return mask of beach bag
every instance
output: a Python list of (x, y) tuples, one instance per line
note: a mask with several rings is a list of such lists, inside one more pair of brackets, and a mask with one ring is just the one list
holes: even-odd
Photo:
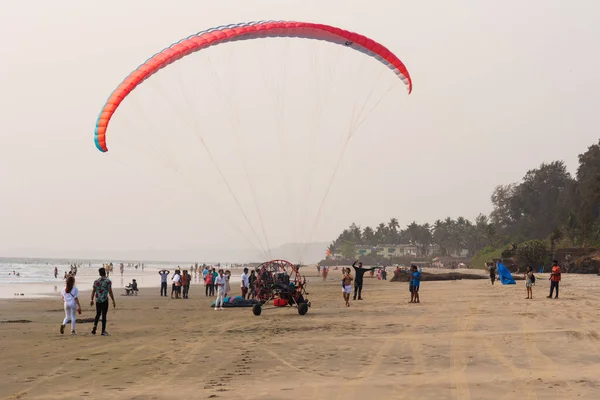
[(532, 274), (531, 279), (531, 283), (534, 284), (535, 284), (535, 279), (536, 281), (535, 275)]

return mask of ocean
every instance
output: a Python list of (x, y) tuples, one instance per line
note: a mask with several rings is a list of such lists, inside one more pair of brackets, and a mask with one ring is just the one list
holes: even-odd
[[(70, 271), (70, 264), (80, 264), (76, 278), (76, 285), (80, 291), (89, 291), (93, 282), (98, 276), (98, 268), (102, 267), (103, 262), (98, 260), (66, 259), (7, 258), (0, 258), (0, 298), (32, 298), (52, 296), (60, 296), (60, 292), (65, 284), (64, 273)], [(142, 294), (142, 288), (160, 287), (160, 277), (157, 272), (163, 269), (171, 271), (170, 278), (177, 267), (190, 270), (191, 263), (136, 261), (123, 261), (125, 268), (122, 276), (119, 270), (119, 262), (113, 261), (113, 272), (110, 276), (113, 286), (115, 295), (121, 294), (123, 288), (129, 284), (135, 278)], [(202, 285), (201, 274), (195, 275), (190, 272), (192, 276), (192, 285)], [(239, 282), (237, 269), (232, 275), (231, 282)], [(54, 277), (54, 267), (58, 267), (58, 277)], [(140, 266), (143, 262), (144, 266), (143, 272)], [(133, 268), (137, 263), (138, 269)]]

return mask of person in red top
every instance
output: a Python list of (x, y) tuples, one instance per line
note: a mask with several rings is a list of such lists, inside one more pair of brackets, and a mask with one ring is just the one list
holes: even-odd
[(205, 297), (212, 296), (213, 296), (214, 292), (213, 280), (213, 276), (211, 272), (209, 271), (205, 278)]
[(182, 295), (183, 299), (188, 299), (190, 283), (191, 281), (191, 276), (188, 272), (187, 270), (184, 270), (182, 275), (181, 276), (181, 283), (183, 291)]
[(548, 297), (548, 298), (552, 298), (553, 293), (555, 288), (556, 290), (556, 294), (554, 298), (558, 298), (559, 292), (559, 283), (561, 279), (561, 269), (556, 260), (554, 260), (551, 272), (551, 276), (550, 281), (551, 279), (550, 293)]

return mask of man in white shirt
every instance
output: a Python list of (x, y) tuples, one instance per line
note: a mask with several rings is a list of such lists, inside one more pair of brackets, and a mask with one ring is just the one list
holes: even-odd
[(241, 290), (242, 296), (245, 300), (248, 292), (249, 286), (248, 268), (244, 268), (243, 272), (241, 276)]
[(218, 275), (215, 280), (215, 285), (217, 288), (217, 298), (215, 302), (215, 310), (223, 310), (223, 303), (224, 299), (226, 282), (226, 278), (223, 274), (223, 269), (218, 270)]
[(175, 294), (175, 298), (177, 299), (179, 298), (179, 294), (181, 290), (181, 280), (180, 271), (176, 270), (174, 275), (172, 279), (172, 284), (171, 299), (174, 299), (173, 295)]

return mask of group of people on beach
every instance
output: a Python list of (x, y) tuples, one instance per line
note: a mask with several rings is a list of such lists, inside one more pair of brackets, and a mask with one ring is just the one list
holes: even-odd
[[(171, 279), (172, 283), (170, 295), (171, 299), (178, 299), (180, 298), (185, 299), (189, 299), (189, 290), (192, 278), (187, 269), (182, 271), (178, 268)], [(170, 271), (164, 269), (157, 272), (161, 277), (161, 282), (160, 297), (167, 297), (167, 281)]]
[[(383, 269), (380, 267), (376, 266), (369, 268), (364, 268), (362, 262), (356, 261), (352, 265), (355, 276), (352, 276), (352, 270), (348, 267), (344, 269), (342, 277), (342, 292), (344, 301), (346, 307), (350, 307), (350, 296), (352, 293), (352, 288), (354, 288), (353, 300), (363, 300), (362, 293), (365, 272), (372, 272), (376, 269)], [(415, 265), (411, 265), (411, 277), (409, 287), (411, 295), (410, 303), (420, 303), (418, 291), (420, 287), (421, 273)], [(384, 278), (379, 278), (386, 280), (385, 276)]]
[[(107, 336), (106, 325), (106, 318), (109, 307), (109, 297), (116, 308), (112, 287), (106, 268), (102, 266), (99, 270), (99, 278), (94, 281), (90, 300), (90, 306), (96, 305), (96, 315), (91, 333), (96, 334), (98, 323), (102, 323), (101, 336)], [(231, 271), (221, 269), (217, 271), (215, 267), (204, 266), (201, 272), (192, 267), (194, 274), (202, 274), (202, 279), (205, 286), (205, 296), (216, 296), (214, 310), (223, 310), (225, 298), (231, 294)], [(343, 298), (346, 307), (350, 307), (350, 296), (353, 292), (353, 300), (363, 300), (362, 294), (365, 274), (381, 267), (364, 268), (362, 262), (355, 261), (351, 267), (344, 268), (341, 281)], [(76, 313), (81, 314), (81, 305), (78, 296), (79, 292), (75, 284), (76, 266), (74, 271), (66, 276), (66, 285), (61, 294), (64, 303), (65, 317), (60, 327), (61, 334), (63, 334), (67, 323), (71, 322), (71, 334), (76, 336)], [(170, 298), (175, 299), (188, 299), (192, 277), (186, 269), (182, 271), (178, 268), (171, 279), (172, 284)], [(256, 271), (245, 268), (240, 276), (241, 294), (244, 299), (254, 299), (256, 295)], [(420, 303), (419, 293), (421, 278), (421, 270), (415, 265), (411, 265), (409, 285), (409, 290), (411, 295), (409, 303)], [(550, 280), (550, 293), (548, 298), (558, 298), (561, 270), (558, 262), (554, 260), (551, 271)], [(535, 284), (535, 276), (532, 268), (528, 266), (524, 275), (527, 294), (526, 299), (533, 299), (532, 288)], [(167, 297), (167, 282), (170, 271), (164, 269), (157, 272), (161, 278), (160, 297)], [(488, 263), (491, 283), (494, 284), (496, 277), (496, 266), (492, 263)]]
[[(561, 280), (561, 274), (562, 276), (561, 268), (557, 260), (553, 260), (550, 277), (550, 292), (547, 298), (554, 298), (557, 299), (559, 294), (559, 284)], [(533, 299), (533, 287), (536, 283), (536, 278), (532, 266), (527, 266), (523, 276), (525, 280), (527, 295), (526, 299)], [(486, 262), (486, 268), (488, 269), (491, 283), (493, 286), (497, 276), (497, 268), (494, 262)], [(554, 291), (556, 293), (553, 297)]]

